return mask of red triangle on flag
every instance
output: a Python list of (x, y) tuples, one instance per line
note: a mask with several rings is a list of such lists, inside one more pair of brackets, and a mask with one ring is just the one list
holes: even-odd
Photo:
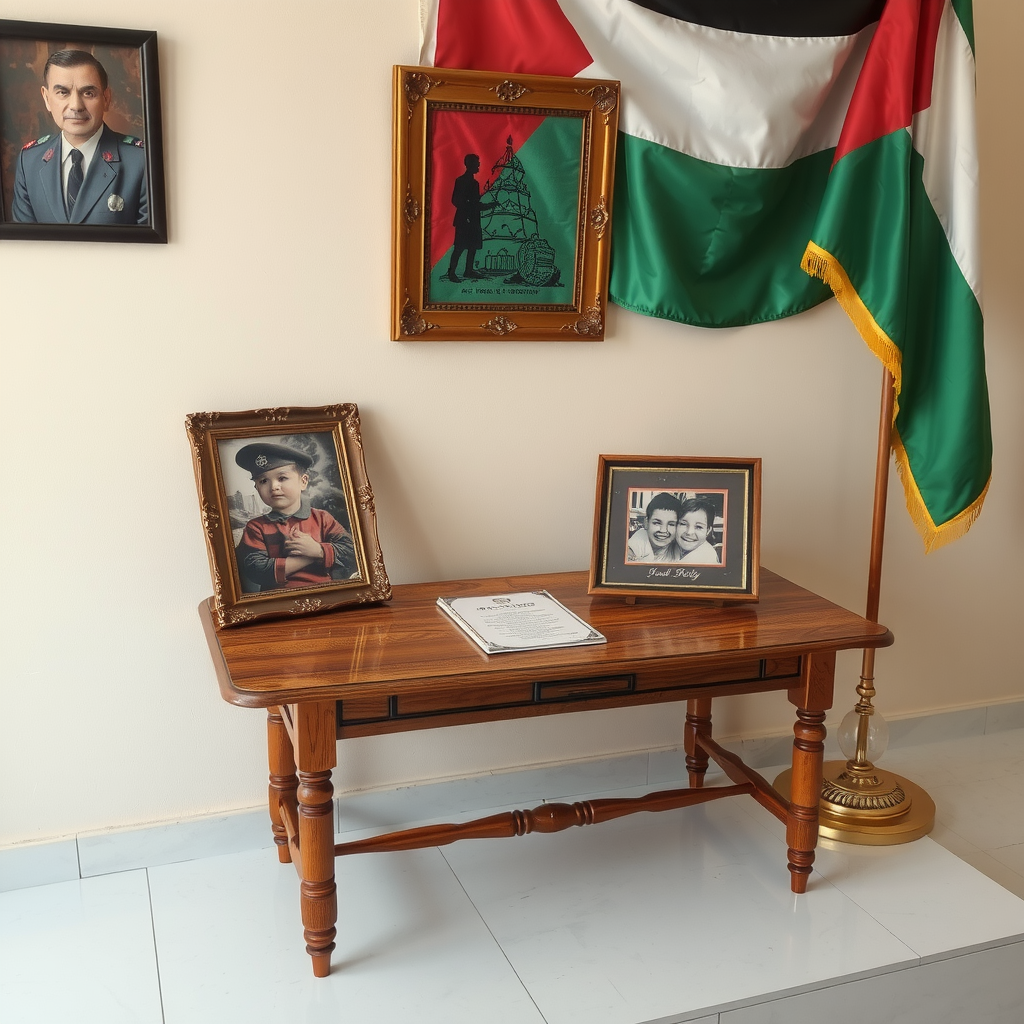
[(573, 77), (592, 63), (593, 59), (556, 0), (444, 0), (439, 0), (434, 65), (440, 67)]

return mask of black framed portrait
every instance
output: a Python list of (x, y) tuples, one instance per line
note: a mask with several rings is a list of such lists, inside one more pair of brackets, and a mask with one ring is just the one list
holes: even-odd
[(166, 242), (167, 236), (157, 41), (155, 32), (0, 20), (0, 238), (96, 241)]
[(758, 599), (761, 460), (753, 459), (601, 455), (599, 459), (594, 537), (589, 592), (611, 591), (633, 596), (656, 595), (737, 601)]

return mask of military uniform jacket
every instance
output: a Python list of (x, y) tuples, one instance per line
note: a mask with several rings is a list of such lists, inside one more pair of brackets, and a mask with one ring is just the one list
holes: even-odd
[(145, 150), (141, 139), (116, 133), (105, 125), (69, 220), (65, 209), (61, 170), (62, 141), (60, 133), (44, 137), (28, 145), (19, 153), (16, 164), (12, 217), (15, 222), (102, 225), (147, 225), (149, 221)]

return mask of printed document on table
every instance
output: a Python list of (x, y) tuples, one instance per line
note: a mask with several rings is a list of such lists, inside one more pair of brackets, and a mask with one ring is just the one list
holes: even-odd
[(607, 639), (545, 591), (456, 598), (438, 597), (437, 604), (475, 642), (488, 654), (604, 643)]

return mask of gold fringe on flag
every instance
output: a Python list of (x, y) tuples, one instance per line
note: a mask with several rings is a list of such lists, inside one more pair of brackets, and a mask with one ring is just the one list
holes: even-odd
[(840, 306), (846, 313), (868, 346), (893, 377), (895, 385), (894, 421), (898, 410), (898, 403), (902, 382), (902, 352), (876, 322), (861, 299), (842, 266), (834, 256), (812, 242), (808, 242), (800, 267), (808, 274), (821, 280), (833, 291)]
[(981, 494), (970, 506), (952, 519), (936, 527), (924, 502), (910, 468), (908, 456), (894, 424), (891, 441), (896, 460), (897, 470), (904, 488), (908, 511), (924, 540), (926, 553), (930, 553), (964, 536), (979, 516), (991, 482), (990, 476)]
[(890, 441), (896, 460), (897, 470), (904, 488), (908, 513), (923, 539), (926, 552), (932, 552), (965, 535), (980, 514), (991, 480), (987, 481), (981, 494), (969, 507), (947, 522), (936, 525), (929, 512), (914, 477), (907, 454), (895, 425), (902, 383), (902, 354), (898, 347), (880, 327), (861, 299), (844, 269), (835, 256), (809, 241), (800, 265), (806, 273), (823, 281), (834, 293), (838, 302), (870, 349), (893, 377), (895, 391), (892, 428)]

